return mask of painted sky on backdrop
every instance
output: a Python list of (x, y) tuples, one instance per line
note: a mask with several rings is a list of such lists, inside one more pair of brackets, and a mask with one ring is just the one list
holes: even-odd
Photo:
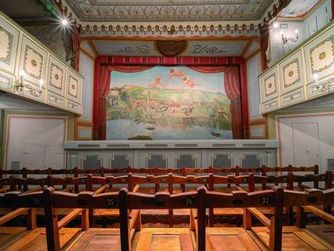
[[(203, 90), (216, 93), (221, 93), (226, 95), (224, 87), (224, 73), (201, 73), (193, 70), (185, 66), (176, 66), (172, 67), (160, 66), (156, 66), (148, 70), (134, 73), (128, 73), (113, 71), (111, 74), (111, 87), (120, 87), (126, 85), (136, 86), (149, 87), (156, 81), (157, 77), (160, 78), (160, 88), (173, 89), (192, 89)], [(170, 69), (175, 69), (176, 71), (185, 73), (183, 77), (178, 77), (170, 74)], [(187, 78), (188, 82), (183, 79)]]

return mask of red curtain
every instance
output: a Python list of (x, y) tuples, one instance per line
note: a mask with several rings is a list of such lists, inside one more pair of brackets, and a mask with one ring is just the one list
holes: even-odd
[[(94, 87), (94, 111), (93, 116), (94, 128), (94, 139), (106, 139), (106, 98), (110, 89), (110, 79), (111, 71), (116, 70), (122, 72), (138, 72), (146, 70), (155, 66), (158, 62), (162, 65), (175, 65), (176, 62), (189, 67), (194, 70), (204, 73), (213, 73), (224, 72), (224, 84), (227, 95), (231, 101), (230, 111), (231, 111), (232, 128), (233, 138), (238, 139), (247, 137), (248, 133), (248, 116), (247, 93), (246, 71), (244, 59), (235, 57), (220, 57), (216, 58), (212, 57), (205, 58), (187, 57), (176, 58), (144, 57), (121, 57), (99, 56), (95, 62)], [(206, 65), (198, 65), (199, 62)], [(214, 65), (220, 64), (219, 67)], [(186, 62), (189, 64), (184, 64)], [(139, 63), (142, 65), (137, 65)]]

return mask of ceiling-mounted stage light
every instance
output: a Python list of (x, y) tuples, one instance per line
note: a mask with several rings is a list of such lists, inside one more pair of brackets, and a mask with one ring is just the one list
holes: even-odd
[(279, 28), (279, 24), (276, 20), (273, 24), (273, 27), (276, 28), (274, 29)]
[(68, 18), (62, 18), (61, 20), (61, 24), (66, 27), (67, 25), (68, 27), (69, 21), (66, 19)]

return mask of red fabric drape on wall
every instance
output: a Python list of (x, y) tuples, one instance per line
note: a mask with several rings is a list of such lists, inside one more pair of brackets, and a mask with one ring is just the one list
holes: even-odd
[[(100, 56), (95, 59), (94, 90), (94, 111), (93, 116), (94, 128), (94, 139), (106, 139), (106, 98), (110, 89), (110, 74), (112, 70), (124, 72), (138, 72), (146, 70), (158, 64), (163, 65), (185, 65), (197, 71), (205, 73), (225, 72), (224, 83), (227, 96), (230, 98), (231, 102), (232, 129), (233, 137), (237, 139), (242, 138), (247, 138), (248, 132), (248, 114), (247, 91), (246, 72), (245, 63), (242, 58), (234, 57), (203, 57), (199, 58), (193, 57), (164, 58), (158, 57), (120, 57)], [(135, 64), (140, 64), (139, 66)], [(204, 64), (204, 66), (199, 64)]]

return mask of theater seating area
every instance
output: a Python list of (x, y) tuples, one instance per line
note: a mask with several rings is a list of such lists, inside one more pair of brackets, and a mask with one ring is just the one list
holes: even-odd
[[(24, 169), (19, 171), (1, 172), (0, 184), (1, 188), (0, 203), (2, 215), (0, 219), (0, 245), (6, 250), (52, 250), (102, 250), (107, 246), (112, 250), (229, 250), (233, 245), (233, 250), (287, 250), (334, 250), (334, 218), (331, 213), (334, 200), (333, 176), (330, 171), (318, 175), (318, 167), (280, 167), (270, 168), (264, 167), (244, 170), (237, 167), (230, 169), (193, 169), (183, 168), (178, 170), (154, 168), (149, 170), (132, 168), (125, 170), (115, 170), (102, 168), (94, 170), (75, 169), (71, 170), (42, 170)], [(226, 224), (231, 217), (239, 217), (239, 222), (234, 220), (234, 224)], [(246, 170), (255, 172), (243, 175)]]

